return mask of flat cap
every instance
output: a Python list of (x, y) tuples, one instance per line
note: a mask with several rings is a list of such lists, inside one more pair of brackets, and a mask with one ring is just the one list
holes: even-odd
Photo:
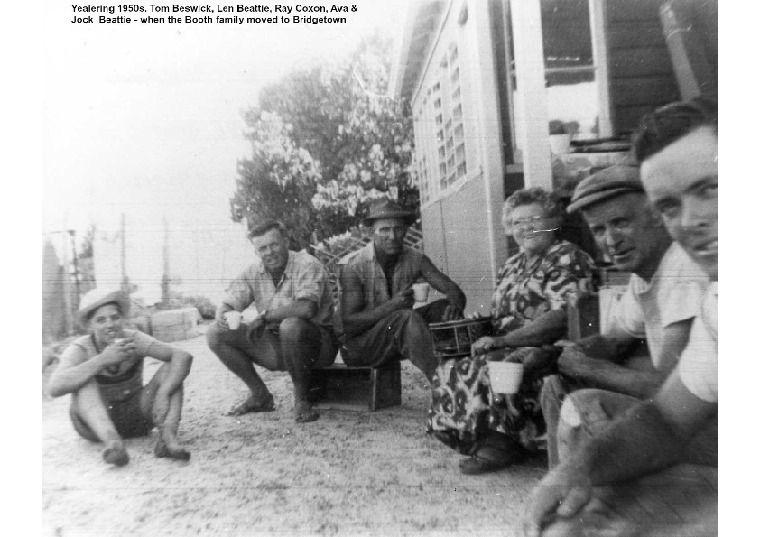
[(640, 171), (638, 166), (620, 163), (604, 169), (581, 181), (576, 187), (570, 203), (567, 208), (568, 213), (575, 212), (598, 202), (632, 192), (644, 192), (644, 188), (640, 178)]

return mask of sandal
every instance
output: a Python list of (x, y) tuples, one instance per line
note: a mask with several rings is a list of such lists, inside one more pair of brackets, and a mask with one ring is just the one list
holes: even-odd
[(253, 395), (252, 395), (244, 401), (234, 406), (227, 413), (228, 416), (239, 416), (247, 413), (266, 412), (274, 411), (275, 408), (273, 395), (268, 392), (261, 402), (255, 401)]
[(187, 461), (191, 458), (190, 452), (182, 448), (169, 448), (165, 441), (161, 440), (158, 440), (154, 448), (154, 455), (158, 458), (169, 458), (177, 460)]

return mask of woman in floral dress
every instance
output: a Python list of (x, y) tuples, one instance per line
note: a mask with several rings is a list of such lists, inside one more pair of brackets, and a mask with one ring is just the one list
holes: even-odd
[[(526, 453), (536, 450), (545, 431), (539, 400), (543, 376), (555, 372), (559, 350), (551, 345), (565, 335), (567, 323), (565, 306), (570, 296), (592, 291), (593, 259), (576, 246), (556, 238), (555, 231), (561, 225), (563, 210), (556, 196), (539, 188), (516, 191), (505, 201), (502, 220), (507, 234), (512, 234), (521, 251), (507, 260), (499, 274), (497, 286), (492, 299), (492, 313), (495, 336), (481, 338), (472, 345), (472, 357), (442, 363), (433, 379), (433, 400), (428, 419), (428, 431), (450, 447), (470, 457), (460, 461), (460, 471), (469, 474), (478, 474), (505, 467), (521, 459)], [(494, 360), (520, 362), (525, 366), (524, 378), (518, 393), (511, 395), (496, 395), (491, 391), (487, 363)]]

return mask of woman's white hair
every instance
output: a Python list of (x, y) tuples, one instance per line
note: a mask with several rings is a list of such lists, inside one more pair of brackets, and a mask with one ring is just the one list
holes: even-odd
[(534, 188), (517, 190), (506, 199), (503, 206), (502, 219), (502, 224), (507, 234), (511, 234), (512, 230), (511, 223), (511, 216), (512, 210), (519, 206), (530, 205), (536, 203), (542, 206), (547, 218), (556, 218), (558, 227), (561, 224), (564, 216), (564, 207), (559, 197), (556, 193), (547, 191), (539, 187)]

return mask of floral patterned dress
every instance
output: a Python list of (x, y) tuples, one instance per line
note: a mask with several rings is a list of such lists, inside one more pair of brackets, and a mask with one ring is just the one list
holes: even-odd
[[(553, 372), (559, 352), (551, 344), (540, 347), (527, 347), (503, 349), (499, 360), (523, 362), (530, 354), (538, 353), (549, 359), (547, 368), (526, 372), (519, 392), (497, 400), (491, 390), (487, 364), (494, 356), (483, 355), (445, 361), (437, 370), (433, 380), (433, 399), (428, 418), (428, 431), (451, 447), (466, 455), (472, 455), (478, 448), (478, 441), (488, 429), (503, 433), (528, 450), (535, 450), (539, 444), (538, 439), (545, 431), (545, 424), (541, 413), (540, 394), (544, 376)], [(541, 257), (529, 263), (523, 251), (508, 259), (499, 274), (497, 286), (492, 299), (492, 312), (495, 335), (500, 336), (524, 326), (551, 310), (564, 308), (571, 294), (583, 294), (593, 290), (593, 261), (589, 255), (568, 241), (555, 241)]]

